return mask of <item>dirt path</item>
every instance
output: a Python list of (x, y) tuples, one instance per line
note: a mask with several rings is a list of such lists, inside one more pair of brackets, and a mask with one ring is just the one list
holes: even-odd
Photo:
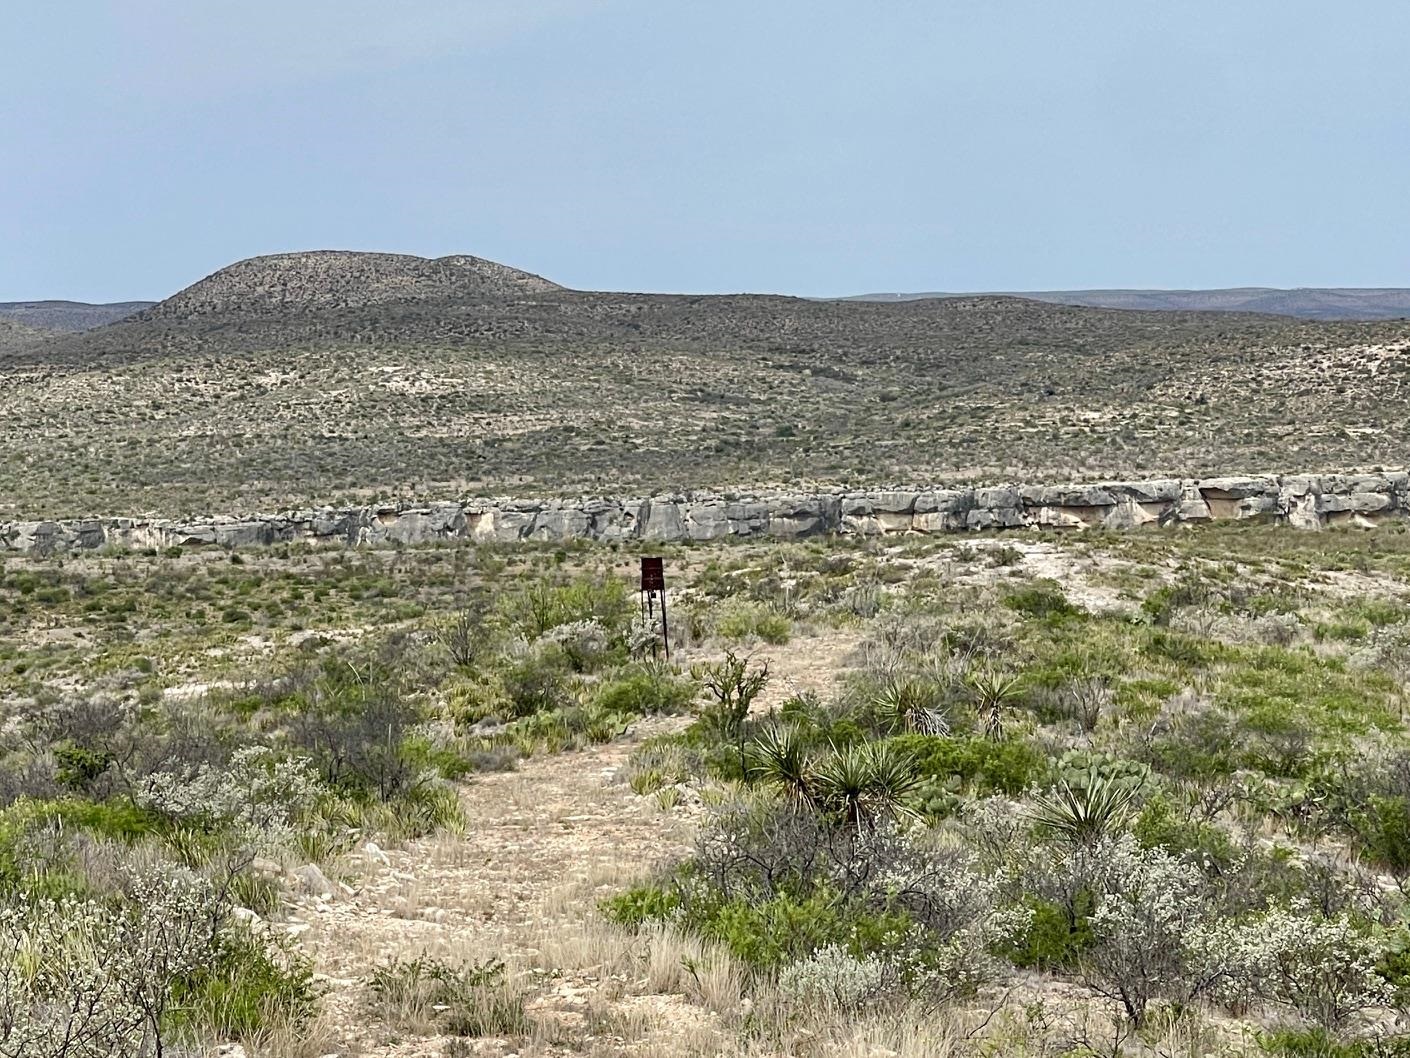
[(686, 851), (684, 818), (664, 813), (613, 778), (632, 750), (635, 740), (526, 761), (517, 772), (488, 774), (466, 786), (462, 795), (469, 826), (463, 836), (430, 839), (384, 853), (388, 862), (367, 861), (365, 877), (350, 898), (305, 904), (299, 917), (309, 925), (302, 938), (330, 989), (324, 1005), (341, 1054), (406, 1058), (445, 1055), (447, 1040), (435, 1038), (399, 1042), (370, 1012), (366, 978), (373, 968), (392, 959), (427, 954), (455, 963), (495, 958), (533, 962), (546, 931), (567, 928), (593, 910), (597, 900)]
[[(427, 954), (455, 963), (503, 959), (532, 986), (537, 997), (529, 1007), (539, 1024), (559, 1025), (518, 1054), (686, 1054), (685, 1036), (698, 1041), (711, 1015), (679, 994), (661, 994), (648, 987), (649, 968), (631, 963), (621, 938), (611, 935), (594, 913), (598, 901), (688, 852), (696, 813), (683, 805), (666, 812), (652, 798), (635, 796), (619, 773), (640, 739), (685, 723), (680, 717), (643, 721), (625, 741), (526, 761), (514, 772), (486, 774), (463, 787), (462, 798), (469, 825), (463, 836), (440, 836), (355, 859), (351, 890), (330, 900), (304, 899), (292, 911), (290, 928), (313, 958), (326, 990), (327, 1053), (346, 1058), (436, 1058), (459, 1054), (508, 1055), (507, 1045), (489, 1040), (464, 1046), (446, 1037), (412, 1037), (392, 1030), (371, 1011), (367, 977), (380, 963)], [(827, 693), (856, 640), (855, 633), (830, 632), (755, 653), (771, 663), (770, 706), (804, 688)]]

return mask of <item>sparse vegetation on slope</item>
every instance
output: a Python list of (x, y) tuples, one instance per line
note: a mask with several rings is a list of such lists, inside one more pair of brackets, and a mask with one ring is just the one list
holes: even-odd
[(129, 321), (4, 357), (0, 416), (0, 517), (241, 511), (392, 497), (447, 498), (472, 493), (630, 493), (714, 487), (996, 480), (1038, 481), (1358, 468), (1403, 463), (1410, 335), (1403, 323), (1328, 324), (1242, 315), (1118, 312), (988, 297), (873, 305), (748, 296), (704, 297), (577, 293), (486, 262), (430, 261), (385, 255), (297, 255), (238, 264)]

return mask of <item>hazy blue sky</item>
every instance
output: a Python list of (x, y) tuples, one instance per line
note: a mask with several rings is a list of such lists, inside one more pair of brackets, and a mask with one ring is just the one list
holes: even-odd
[(839, 294), (878, 290), (1007, 289), (1107, 286), (1410, 285), (1410, 5), (1401, 0), (1102, 0), (238, 0), (0, 0), (0, 300), (47, 297), (105, 300), (163, 296), (240, 257), (292, 249), (341, 248), (490, 256), (586, 288)]

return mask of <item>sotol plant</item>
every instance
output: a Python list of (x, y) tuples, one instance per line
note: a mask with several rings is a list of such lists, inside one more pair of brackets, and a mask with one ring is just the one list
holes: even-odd
[(1093, 844), (1122, 825), (1129, 817), (1131, 806), (1137, 792), (1136, 788), (1119, 780), (1094, 774), (1084, 782), (1071, 783), (1064, 779), (1048, 791), (1035, 797), (1031, 816), (1038, 830), (1067, 841), (1082, 844)]

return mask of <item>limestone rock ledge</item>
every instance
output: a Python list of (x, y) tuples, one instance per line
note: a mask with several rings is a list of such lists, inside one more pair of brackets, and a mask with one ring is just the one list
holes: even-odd
[(909, 532), (934, 533), (995, 529), (1118, 529), (1252, 519), (1311, 529), (1340, 525), (1371, 527), (1385, 520), (1410, 518), (1410, 472), (1169, 479), (1069, 485), (1022, 485), (928, 490), (735, 495), (683, 494), (637, 499), (528, 500), (471, 499), (464, 502), (302, 509), (267, 515), (191, 519), (104, 518), (0, 523), (0, 552), (48, 554), (101, 548), (244, 547), (299, 541), (350, 546), (464, 540), (487, 542), (597, 540), (704, 541), (730, 537), (798, 537), (821, 534), (872, 535)]

